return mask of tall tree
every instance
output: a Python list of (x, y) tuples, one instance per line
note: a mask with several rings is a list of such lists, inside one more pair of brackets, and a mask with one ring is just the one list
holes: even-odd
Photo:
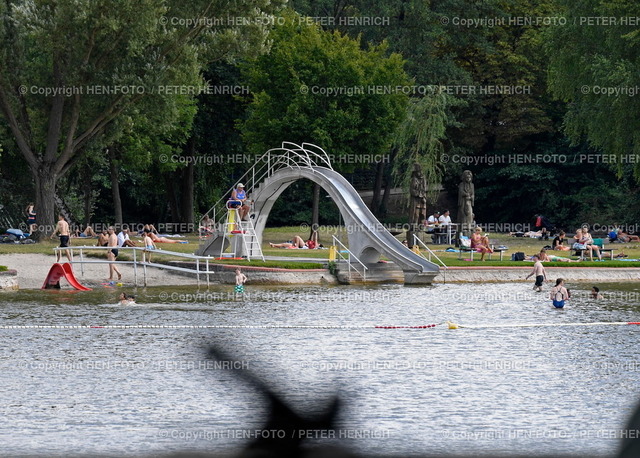
[[(115, 127), (118, 121), (134, 108), (142, 113), (163, 112), (176, 93), (202, 86), (200, 71), (203, 63), (218, 59), (233, 59), (238, 56), (255, 55), (266, 49), (268, 15), (280, 3), (261, 0), (238, 2), (195, 0), (190, 2), (142, 0), (136, 2), (73, 0), (46, 2), (8, 0), (0, 4), (0, 112), (10, 131), (16, 148), (28, 163), (36, 185), (36, 205), (40, 221), (46, 224), (54, 222), (54, 197), (58, 179), (68, 171), (85, 150), (100, 146), (106, 129)], [(222, 21), (226, 17), (244, 17), (246, 22)]]
[(633, 164), (635, 179), (640, 181), (640, 120), (640, 33), (637, 22), (638, 4), (634, 2), (602, 0), (584, 1), (557, 0), (561, 8), (560, 14), (570, 19), (565, 27), (548, 28), (548, 55), (550, 60), (549, 87), (557, 98), (568, 103), (568, 109), (565, 119), (566, 132), (575, 143), (585, 137), (594, 148), (616, 159), (607, 161), (615, 166), (620, 177), (628, 164)]
[[(407, 97), (401, 90), (395, 91), (396, 87), (406, 86), (409, 81), (403, 69), (403, 61), (398, 54), (389, 54), (385, 44), (364, 49), (360, 40), (347, 37), (338, 32), (323, 31), (318, 25), (290, 11), (284, 15), (285, 23), (274, 28), (272, 35), (273, 45), (269, 54), (259, 57), (244, 67), (244, 74), (253, 95), (249, 108), (248, 118), (241, 124), (244, 139), (254, 153), (261, 153), (285, 141), (316, 143), (335, 157), (348, 157), (338, 164), (343, 171), (352, 171), (355, 158), (363, 154), (377, 155), (386, 153), (390, 147), (393, 133), (405, 114)], [(316, 190), (314, 203), (320, 195)], [(384, 88), (379, 93), (374, 88)]]

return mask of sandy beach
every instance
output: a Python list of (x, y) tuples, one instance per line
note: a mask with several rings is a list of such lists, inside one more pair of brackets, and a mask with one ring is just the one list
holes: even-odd
[[(4, 265), (18, 272), (19, 289), (38, 289), (42, 287), (49, 270), (56, 259), (54, 255), (36, 254), (5, 254), (0, 256), (0, 265)], [(177, 274), (168, 271), (150, 267), (147, 271), (147, 282), (148, 286), (173, 285), (197, 285), (197, 279)], [(79, 265), (74, 266), (74, 272), (76, 277), (81, 284), (92, 287), (107, 281), (108, 275), (108, 264), (84, 264), (84, 275), (81, 275), (81, 270)], [(124, 286), (134, 286), (134, 271), (132, 265), (117, 265), (122, 274), (122, 282)], [(142, 274), (140, 266), (138, 272), (138, 284), (142, 286)], [(64, 288), (71, 288), (66, 281), (62, 280), (60, 285)], [(65, 262), (67, 258), (63, 256), (61, 261)]]

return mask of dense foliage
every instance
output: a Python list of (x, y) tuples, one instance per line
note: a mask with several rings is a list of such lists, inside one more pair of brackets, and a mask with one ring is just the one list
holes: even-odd
[[(374, 211), (384, 211), (391, 186), (406, 186), (412, 162), (421, 162), (431, 184), (442, 182), (454, 210), (460, 173), (467, 168), (475, 174), (477, 222), (531, 222), (533, 215), (542, 212), (567, 229), (582, 222), (631, 224), (640, 219), (640, 82), (640, 35), (634, 21), (638, 7), (631, 1), (524, 0), (519, 2), (450, 0), (434, 1), (293, 0), (285, 10), (282, 2), (162, 1), (118, 2), (114, 0), (41, 2), (12, 0), (0, 3), (0, 219), (19, 221), (28, 202), (35, 202), (42, 224), (53, 224), (54, 206), (64, 207), (75, 222), (162, 221), (193, 223), (251, 164), (246, 158), (287, 141), (317, 143), (337, 158), (380, 153), (394, 160), (368, 164), (340, 161), (337, 166), (360, 187), (374, 190)], [(297, 182), (282, 199), (297, 198), (295, 212), (281, 202), (273, 209), (273, 223), (310, 222), (313, 186)], [(337, 211), (320, 193), (319, 220), (337, 224)], [(180, 90), (195, 87), (227, 88), (222, 91)], [(375, 92), (374, 87), (404, 88), (399, 90)], [(125, 94), (112, 88), (142, 88)], [(329, 87), (344, 92), (328, 95)]]

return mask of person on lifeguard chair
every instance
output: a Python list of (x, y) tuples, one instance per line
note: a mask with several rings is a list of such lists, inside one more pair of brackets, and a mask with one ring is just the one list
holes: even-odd
[(246, 192), (242, 183), (239, 183), (236, 188), (232, 191), (231, 196), (227, 203), (227, 207), (231, 209), (238, 209), (240, 220), (245, 220), (250, 210), (249, 202), (247, 198)]

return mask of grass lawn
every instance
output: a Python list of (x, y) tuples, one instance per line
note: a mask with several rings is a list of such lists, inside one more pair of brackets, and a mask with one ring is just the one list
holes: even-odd
[[(303, 250), (270, 248), (268, 242), (279, 243), (290, 241), (296, 234), (305, 239), (309, 236), (309, 229), (298, 226), (266, 228), (263, 235), (263, 254), (267, 256), (318, 258), (318, 263), (305, 263), (297, 261), (269, 261), (265, 264), (261, 261), (245, 261), (231, 260), (211, 261), (216, 263), (288, 268), (317, 268), (328, 259), (328, 250)], [(427, 244), (447, 266), (529, 266), (531, 262), (516, 262), (510, 261), (512, 253), (520, 251), (528, 255), (536, 254), (543, 246), (551, 244), (551, 240), (543, 241), (535, 239), (511, 237), (505, 234), (488, 234), (491, 242), (494, 246), (504, 245), (509, 248), (503, 255), (505, 261), (500, 261), (497, 253), (491, 260), (479, 261), (479, 254), (474, 254), (474, 262), (468, 261), (468, 253), (463, 254), (463, 260), (458, 259), (459, 253), (444, 252), (448, 245)], [(26, 245), (16, 244), (0, 244), (0, 255), (11, 253), (35, 253), (52, 255), (54, 247), (58, 245), (57, 239), (51, 240), (47, 239), (39, 243)], [(557, 262), (544, 264), (553, 267), (640, 267), (640, 262), (608, 260), (606, 254), (603, 262), (596, 262), (585, 261), (577, 263)], [(182, 240), (190, 242), (185, 244), (178, 243), (172, 244), (161, 243), (157, 246), (165, 251), (193, 254), (199, 243), (198, 236), (190, 234)], [(640, 244), (606, 244), (605, 248), (615, 248), (615, 254), (623, 252), (631, 259), (640, 259)], [(337, 231), (334, 226), (327, 230), (320, 230), (319, 241), (327, 248), (332, 242), (331, 235), (336, 235), (343, 243), (347, 243), (347, 231)], [(97, 239), (84, 238), (71, 238), (71, 246), (94, 246)], [(157, 252), (153, 256), (153, 261), (166, 262), (177, 258)], [(131, 253), (124, 253), (119, 256), (118, 260), (132, 260)], [(107, 258), (105, 251), (94, 251), (91, 256)], [(558, 256), (571, 257), (572, 251), (567, 252), (555, 252)], [(396, 237), (402, 241), (406, 235), (401, 234)], [(140, 241), (138, 237), (133, 237), (133, 241)], [(425, 238), (430, 242), (430, 235)]]

